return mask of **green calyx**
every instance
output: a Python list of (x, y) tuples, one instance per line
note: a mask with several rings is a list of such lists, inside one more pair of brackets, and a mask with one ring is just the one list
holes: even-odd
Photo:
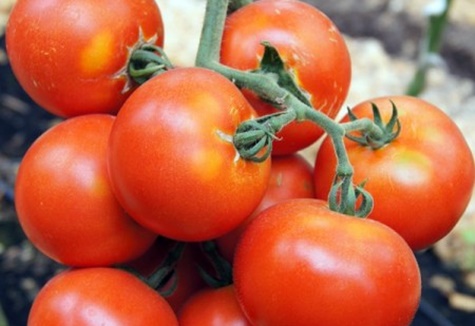
[(151, 78), (157, 75), (173, 68), (172, 64), (163, 50), (163, 49), (158, 46), (150, 44), (144, 44), (132, 52), (127, 68), (127, 73), (133, 81), (140, 85), (144, 83)]
[(208, 260), (212, 268), (215, 275), (212, 275), (206, 271), (203, 267), (199, 266), (199, 271), (200, 275), (207, 284), (213, 288), (218, 288), (223, 287), (229, 285), (233, 283), (233, 276), (232, 267), (231, 263), (226, 260), (221, 254), (215, 242), (211, 240), (200, 243), (201, 248), (205, 256)]
[[(347, 215), (359, 217), (363, 218), (368, 216), (372, 210), (374, 201), (370, 193), (364, 189), (365, 182), (355, 186), (351, 182), (351, 178), (341, 178), (337, 176), (330, 192), (328, 201), (329, 203), (329, 208), (333, 211)], [(361, 203), (357, 204), (358, 199), (361, 198)]]
[(239, 154), (242, 158), (256, 162), (263, 162), (271, 155), (273, 146), (273, 141), (279, 139), (276, 135), (285, 125), (291, 122), (295, 119), (295, 111), (282, 111), (274, 114), (268, 115), (255, 119), (246, 121), (240, 124), (233, 138), (233, 143)]
[[(308, 94), (303, 89), (298, 86), (292, 73), (286, 68), (285, 64), (276, 48), (272, 46), (269, 42), (264, 42), (260, 43), (264, 46), (264, 53), (258, 69), (251, 71), (251, 73), (271, 76), (276, 82), (278, 86), (286, 90), (304, 104), (311, 107), (311, 105)], [(282, 109), (282, 103), (275, 99), (262, 98), (263, 100), (268, 102), (275, 107)]]
[[(373, 149), (378, 149), (393, 141), (399, 136), (401, 129), (401, 125), (398, 116), (397, 106), (392, 102), (392, 114), (390, 120), (386, 123), (383, 122), (379, 109), (376, 104), (372, 103), (373, 119), (373, 128), (369, 128), (358, 132), (361, 136), (357, 136), (353, 134), (346, 134), (345, 136), (351, 140), (356, 142), (363, 146), (367, 146)], [(351, 121), (358, 121), (358, 117), (348, 108), (348, 114)]]

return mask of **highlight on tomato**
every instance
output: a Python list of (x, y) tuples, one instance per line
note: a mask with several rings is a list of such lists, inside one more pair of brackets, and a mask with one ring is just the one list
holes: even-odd
[(235, 295), (234, 285), (228, 285), (217, 289), (209, 288), (196, 293), (186, 301), (178, 315), (179, 324), (182, 326), (196, 326), (200, 325), (215, 326), (229, 325), (244, 326), (251, 326), (251, 324), (247, 319), (240, 306)]
[[(388, 123), (393, 113), (393, 108), (397, 107), (397, 115), (401, 126), (399, 134), (394, 140), (377, 149), (345, 138), (345, 147), (354, 170), (354, 184), (366, 183), (364, 187), (374, 198), (374, 208), (368, 217), (386, 224), (398, 232), (415, 251), (429, 247), (449, 233), (462, 216), (471, 198), (475, 180), (475, 171), (473, 155), (461, 131), (451, 118), (439, 108), (422, 99), (408, 96), (385, 96), (362, 102), (350, 110), (355, 117), (373, 119), (373, 105), (378, 108), (383, 122)], [(322, 199), (327, 199), (334, 176), (336, 160), (330, 139), (325, 139), (318, 151), (315, 163), (315, 173), (314, 177), (316, 196)], [(348, 114), (341, 122), (345, 123), (351, 120)], [(361, 133), (351, 133), (350, 136), (362, 137)]]
[(272, 157), (271, 169), (271, 173), (268, 186), (263, 198), (256, 209), (235, 229), (216, 239), (216, 243), (222, 256), (230, 262), (232, 262), (236, 245), (241, 235), (249, 223), (263, 210), (279, 202), (293, 198), (311, 198), (315, 197), (313, 181), (313, 166), (300, 154), (296, 153), (291, 155), (278, 156)]
[[(351, 60), (345, 40), (333, 22), (323, 13), (315, 7), (301, 1), (285, 0), (262, 0), (250, 3), (229, 15), (226, 21), (221, 48), (221, 62), (233, 68), (248, 71), (257, 69), (264, 52), (264, 41), (276, 48), (285, 65), (286, 70), (290, 73), (308, 101), (315, 109), (333, 118), (337, 115), (348, 93), (351, 76)], [(274, 142), (273, 155), (280, 155), (293, 153), (310, 145), (323, 135), (323, 130), (314, 123), (306, 121), (288, 124), (277, 136), (280, 140)], [(251, 91), (244, 89), (245, 96), (261, 116), (276, 111), (269, 103), (260, 99)]]
[(95, 268), (72, 269), (61, 272), (48, 281), (35, 298), (28, 317), (28, 326), (57, 325), (161, 325), (178, 326), (177, 317), (165, 299), (133, 275), (120, 269), (97, 267)]
[(36, 103), (49, 112), (62, 117), (68, 117), (91, 113), (116, 113), (135, 87), (126, 73), (129, 57), (132, 50), (145, 43), (162, 46), (164, 38), (164, 29), (160, 10), (154, 0), (135, 1), (131, 0), (18, 0), (11, 11), (6, 29), (6, 47), (11, 66), (16, 77), (24, 90)]
[(55, 261), (70, 266), (106, 266), (131, 260), (143, 254), (154, 242), (156, 234), (142, 227), (126, 214), (114, 196), (107, 170), (107, 158), (108, 140), (115, 117), (107, 114), (91, 114), (68, 119), (55, 125), (39, 137), (28, 149), (20, 164), (15, 185), (15, 204), (19, 222), (28, 239), (42, 252)]
[(220, 74), (204, 68), (178, 68), (163, 73), (149, 80), (134, 92), (121, 109), (113, 126), (109, 144), (109, 171), (116, 196), (123, 207), (138, 222), (158, 234), (173, 239), (183, 241), (203, 241), (218, 237), (237, 227), (258, 205), (267, 188), (271, 165), (270, 158), (261, 163), (244, 160), (237, 153), (231, 138), (242, 121), (255, 117), (256, 113), (235, 85)]
[(252, 325), (274, 326), (299, 325), (384, 325), (392, 326), (409, 325), (417, 310), (421, 293), (421, 280), (418, 265), (412, 250), (398, 234), (386, 225), (370, 219), (363, 219), (330, 211), (323, 200), (311, 199), (292, 199), (267, 208), (255, 218), (244, 232), (238, 244), (234, 260), (234, 284), (240, 305)]

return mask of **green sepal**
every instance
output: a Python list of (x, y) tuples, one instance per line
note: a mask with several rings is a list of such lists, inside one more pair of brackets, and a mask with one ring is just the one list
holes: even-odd
[(216, 276), (214, 276), (207, 272), (203, 267), (199, 266), (198, 267), (200, 275), (205, 282), (212, 288), (218, 288), (223, 287), (229, 285), (233, 283), (233, 276), (232, 267), (231, 263), (226, 260), (221, 254), (215, 242), (211, 240), (205, 241), (200, 244), (204, 254), (210, 263)]
[[(305, 104), (311, 107), (312, 105), (309, 99), (309, 95), (301, 88), (296, 83), (294, 75), (286, 68), (285, 63), (282, 59), (276, 48), (272, 46), (269, 42), (265, 41), (261, 43), (264, 47), (264, 53), (258, 69), (252, 71), (252, 73), (258, 73), (275, 76), (275, 79), (278, 85), (289, 92)], [(262, 99), (279, 108), (282, 104), (274, 99), (262, 98)]]
[[(361, 136), (357, 136), (349, 134), (345, 135), (347, 138), (358, 143), (363, 146), (367, 146), (373, 149), (379, 149), (385, 145), (390, 143), (396, 139), (399, 135), (401, 131), (401, 125), (398, 116), (398, 111), (396, 105), (391, 100), (392, 108), (392, 114), (390, 120), (385, 124), (382, 119), (379, 109), (375, 103), (371, 103), (372, 107), (373, 117), (373, 122), (381, 131), (380, 135), (377, 135), (368, 131), (361, 131)], [(349, 118), (352, 121), (358, 120), (358, 118), (348, 107), (347, 109)]]

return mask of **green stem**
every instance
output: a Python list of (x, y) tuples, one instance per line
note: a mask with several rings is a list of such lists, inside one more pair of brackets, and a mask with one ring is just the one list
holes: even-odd
[(244, 6), (245, 6), (253, 2), (253, 0), (230, 0), (230, 2), (228, 8), (228, 14), (233, 12)]
[(195, 63), (196, 66), (201, 66), (206, 67), (206, 63), (211, 62), (219, 62), (220, 56), (220, 50), (225, 21), (226, 19), (229, 0), (208, 0), (206, 5), (205, 14), (205, 18), (203, 24), (200, 41)]
[(428, 26), (424, 36), (421, 42), (419, 56), (417, 64), (417, 69), (407, 89), (406, 94), (414, 96), (418, 96), (424, 89), (426, 85), (427, 73), (432, 64), (432, 58), (439, 53), (442, 44), (444, 31), (448, 21), (449, 13), (453, 0), (445, 0), (445, 5), (442, 11), (440, 12), (429, 15)]
[[(341, 207), (343, 213), (354, 215), (363, 215), (370, 212), (358, 212), (355, 207), (356, 198), (359, 194), (365, 197), (364, 202), (372, 202), (370, 195), (365, 192), (355, 189), (352, 182), (353, 170), (347, 154), (343, 139), (346, 133), (346, 129), (323, 113), (304, 103), (289, 91), (279, 86), (276, 80), (268, 75), (251, 73), (234, 69), (219, 63), (221, 42), (225, 23), (228, 0), (208, 0), (200, 43), (195, 64), (215, 71), (223, 75), (235, 83), (238, 87), (250, 89), (260, 97), (270, 99), (276, 107), (289, 113), (293, 120), (301, 121), (310, 120), (319, 125), (333, 141), (337, 158), (335, 186), (342, 189), (333, 192), (335, 197), (330, 203), (335, 203), (331, 208), (338, 211)], [(243, 128), (246, 132), (252, 132), (257, 135), (261, 133), (269, 139), (268, 133), (274, 132), (271, 126), (270, 130)], [(268, 144), (257, 139), (253, 145), (261, 143)], [(366, 128), (369, 122), (362, 122), (362, 127)], [(339, 192), (341, 201), (336, 199)], [(340, 205), (343, 200), (348, 202)], [(240, 138), (239, 133), (234, 138)], [(285, 123), (289, 122), (286, 116)], [(265, 123), (270, 123), (266, 119)]]

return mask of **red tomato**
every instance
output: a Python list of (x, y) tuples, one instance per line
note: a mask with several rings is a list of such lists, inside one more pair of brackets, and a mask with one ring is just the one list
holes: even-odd
[(404, 240), (393, 230), (377, 221), (352, 217), (330, 211), (323, 202), (315, 199), (293, 199), (273, 206), (262, 212), (249, 226), (243, 234), (237, 248), (234, 263), (234, 283), (238, 299), (245, 314), (253, 325), (271, 326), (304, 325), (375, 325), (396, 326), (409, 325), (417, 310), (421, 291), (420, 273), (413, 253)]
[(272, 159), (271, 172), (268, 187), (264, 196), (258, 207), (254, 211), (240, 226), (216, 240), (218, 246), (221, 254), (230, 262), (232, 262), (236, 245), (240, 236), (251, 221), (264, 209), (284, 200), (294, 198), (315, 198), (313, 179), (313, 168), (303, 157), (298, 154), (284, 156), (277, 156)]
[[(177, 313), (185, 301), (193, 294), (207, 285), (199, 273), (199, 265), (204, 258), (200, 250), (196, 244), (192, 243), (187, 243), (181, 257), (176, 265), (174, 274), (171, 278), (163, 287), (157, 290), (164, 291), (170, 290), (174, 287), (173, 291), (168, 295), (163, 296), (175, 312)], [(126, 265), (133, 268), (145, 277), (150, 277), (155, 270), (162, 264), (165, 257), (173, 247), (175, 242), (162, 237), (159, 237), (152, 247), (142, 256)]]
[(238, 225), (257, 207), (266, 189), (270, 171), (270, 159), (259, 164), (239, 158), (232, 142), (232, 137), (240, 123), (255, 116), (255, 112), (234, 84), (219, 74), (203, 68), (179, 68), (164, 73), (150, 80), (137, 89), (126, 102), (117, 117), (110, 137), (109, 166), (114, 188), (121, 204), (137, 221), (160, 235), (182, 241), (200, 241), (212, 239), (227, 233)]
[[(368, 100), (354, 107), (352, 111), (358, 117), (372, 118), (371, 102), (379, 107), (384, 121), (388, 121), (392, 113), (392, 102), (397, 106), (401, 127), (400, 135), (392, 142), (377, 150), (363, 146), (347, 139), (345, 145), (351, 162), (355, 170), (354, 181), (357, 185), (367, 179), (365, 188), (374, 197), (374, 208), (369, 217), (385, 224), (397, 231), (409, 244), (415, 250), (426, 248), (445, 236), (455, 225), (462, 215), (470, 200), (475, 178), (475, 172), (473, 156), (461, 132), (449, 116), (433, 105), (421, 99), (405, 96), (393, 96)], [(327, 198), (334, 175), (336, 163), (333, 146), (327, 138), (320, 147), (315, 164), (315, 185), (317, 198)], [(347, 116), (342, 121), (349, 121)]]
[(249, 326), (251, 325), (243, 313), (237, 301), (235, 294), (234, 287), (231, 285), (215, 289), (209, 289), (203, 290), (195, 294), (185, 303), (178, 316), (180, 326), (221, 326), (225, 325), (230, 326)]
[[(231, 14), (227, 19), (223, 37), (221, 52), (221, 63), (242, 70), (252, 70), (257, 68), (264, 49), (260, 42), (268, 41), (278, 50), (288, 69), (295, 78), (298, 85), (308, 93), (312, 105), (318, 110), (333, 118), (339, 111), (347, 95), (351, 77), (351, 67), (350, 56), (344, 39), (332, 21), (315, 7), (300, 1), (286, 0), (260, 0), (252, 3)], [(295, 122), (285, 127), (277, 136), (283, 140), (274, 142), (273, 154), (281, 155), (291, 153), (308, 146), (318, 139), (323, 134), (323, 130), (313, 123), (308, 121), (299, 123)], [(261, 116), (275, 111), (270, 105), (259, 99), (252, 93), (245, 91), (246, 96)]]
[(48, 111), (59, 116), (68, 117), (89, 113), (116, 113), (131, 92), (131, 84), (125, 72), (131, 49), (144, 42), (148, 42), (162, 46), (164, 33), (161, 14), (154, 0), (142, 0), (138, 1), (124, 0), (18, 0), (10, 15), (6, 30), (6, 46), (11, 66), (18, 81), (31, 98)]
[(31, 145), (20, 164), (15, 187), (15, 202), (19, 220), (26, 235), (37, 248), (51, 258), (61, 263), (72, 266), (103, 266), (127, 261), (139, 256), (149, 248), (157, 236), (140, 226), (124, 212), (113, 194), (107, 171), (107, 151), (109, 134), (115, 117), (103, 114), (97, 114), (72, 118), (56, 125), (47, 131)]
[(73, 325), (78, 326), (101, 325), (165, 325), (169, 326), (178, 325), (176, 316), (166, 301), (157, 293), (132, 275), (122, 270), (109, 268), (86, 268), (65, 271), (53, 277), (40, 291), (34, 301), (28, 319), (28, 326), (54, 326)]

